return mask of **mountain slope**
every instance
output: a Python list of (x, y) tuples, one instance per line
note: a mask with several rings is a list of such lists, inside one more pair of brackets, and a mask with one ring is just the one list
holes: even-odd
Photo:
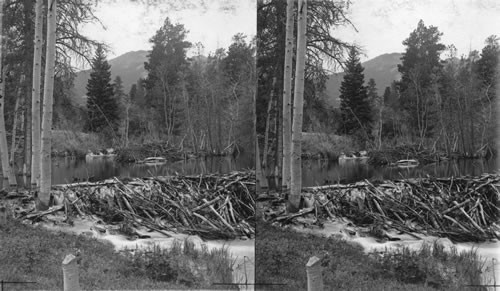
[[(400, 59), (402, 55), (401, 53), (393, 53), (389, 54), (384, 54), (362, 63), (363, 68), (364, 66), (365, 84), (366, 84), (370, 78), (374, 78), (379, 95), (383, 95), (386, 87), (390, 85), (393, 80), (400, 80), (400, 75), (397, 68), (397, 65), (402, 63)], [(338, 73), (330, 76), (326, 84), (327, 103), (336, 108), (340, 107), (339, 90), (345, 73)]]
[[(123, 82), (124, 92), (128, 93), (132, 85), (136, 83), (139, 78), (146, 76), (146, 71), (144, 68), (144, 62), (147, 61), (147, 57), (148, 51), (132, 51), (124, 54), (108, 61), (111, 67), (112, 82), (116, 76), (120, 76)], [(73, 99), (78, 105), (84, 105), (86, 101), (86, 88), (87, 82), (90, 77), (90, 70), (85, 70), (77, 73), (77, 75), (74, 81), (73, 94), (74, 92)]]

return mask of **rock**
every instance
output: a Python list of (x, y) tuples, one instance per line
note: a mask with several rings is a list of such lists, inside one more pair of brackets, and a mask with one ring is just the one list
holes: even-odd
[(450, 252), (451, 250), (454, 246), (453, 242), (448, 238), (440, 238), (436, 240), (435, 239), (434, 244), (441, 246), (445, 251)]

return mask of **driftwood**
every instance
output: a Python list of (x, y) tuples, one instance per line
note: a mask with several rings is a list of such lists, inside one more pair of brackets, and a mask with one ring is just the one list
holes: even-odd
[[(500, 174), (485, 174), (478, 177), (444, 178), (428, 178), (387, 181), (375, 184), (367, 181), (346, 185), (335, 185), (305, 188), (304, 191), (312, 194), (315, 198), (315, 205), (318, 209), (317, 218), (346, 217), (359, 226), (373, 225), (382, 225), (387, 228), (393, 228), (405, 233), (431, 235), (446, 237), (456, 241), (482, 241), (494, 238), (499, 238), (500, 231), (499, 226), (500, 210), (498, 206), (500, 201)], [(290, 221), (292, 217), (283, 217), (271, 219), (282, 222)]]
[(62, 192), (66, 198), (64, 204), (45, 212), (31, 212), (23, 217), (34, 219), (61, 209), (65, 207), (66, 213), (74, 209), (79, 214), (92, 214), (101, 218), (108, 224), (128, 222), (148, 228), (169, 235), (164, 231), (171, 231), (199, 235), (204, 238), (213, 239), (229, 239), (242, 236), (253, 237), (255, 233), (255, 172), (247, 172), (233, 172), (229, 174), (219, 175), (212, 174), (208, 175), (137, 178), (122, 180), (116, 178), (97, 183), (73, 184), (54, 186), (53, 192)]
[(447, 158), (445, 153), (440, 151), (433, 151), (423, 148), (422, 148), (417, 145), (402, 145), (394, 148), (378, 150), (370, 152), (370, 157), (367, 163), (374, 165), (384, 165), (393, 164), (400, 160), (415, 159), (421, 164), (427, 164), (440, 161)]

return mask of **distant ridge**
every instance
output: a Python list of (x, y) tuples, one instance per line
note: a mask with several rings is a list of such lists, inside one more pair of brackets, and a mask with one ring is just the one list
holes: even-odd
[[(399, 80), (401, 77), (396, 65), (401, 64), (402, 53), (389, 53), (387, 54), (383, 54), (367, 61), (363, 62), (362, 65), (365, 69), (364, 71), (365, 79), (365, 85), (372, 77), (375, 81), (379, 96), (384, 94), (385, 88), (391, 84), (393, 80)], [(340, 107), (339, 91), (344, 74), (343, 72), (331, 75), (327, 81), (326, 85), (327, 103), (336, 108)]]
[[(124, 92), (128, 93), (132, 85), (136, 83), (139, 78), (146, 76), (146, 71), (144, 68), (144, 64), (147, 60), (148, 51), (142, 50), (138, 51), (132, 51), (119, 56), (108, 61), (111, 67), (112, 82), (117, 75), (120, 76), (123, 82)], [(86, 102), (86, 87), (88, 80), (90, 77), (90, 69), (78, 72), (74, 81), (73, 94), (73, 100), (78, 104), (83, 106)]]

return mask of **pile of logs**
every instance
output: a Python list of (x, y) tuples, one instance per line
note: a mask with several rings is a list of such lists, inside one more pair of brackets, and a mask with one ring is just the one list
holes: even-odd
[[(388, 181), (376, 184), (366, 181), (353, 184), (315, 187), (305, 189), (304, 196), (311, 195), (315, 198), (314, 207), (316, 218), (334, 217), (346, 217), (359, 226), (381, 226), (388, 229), (395, 229), (404, 233), (413, 234), (435, 235), (442, 237), (448, 237), (455, 241), (483, 241), (494, 238), (499, 238), (500, 232), (499, 226), (500, 210), (499, 206), (500, 198), (500, 174), (486, 174), (478, 177), (444, 178), (431, 178)], [(276, 221), (292, 221), (284, 216), (275, 218)]]
[(52, 192), (56, 196), (64, 196), (68, 210), (74, 211), (81, 215), (94, 214), (111, 224), (125, 221), (151, 229), (169, 235), (164, 231), (172, 231), (199, 235), (204, 238), (211, 239), (229, 239), (243, 236), (253, 237), (255, 233), (255, 174), (251, 172), (234, 172), (229, 174), (218, 175), (180, 176), (165, 177), (135, 178), (126, 180), (114, 179), (96, 183), (78, 183), (59, 186)]

